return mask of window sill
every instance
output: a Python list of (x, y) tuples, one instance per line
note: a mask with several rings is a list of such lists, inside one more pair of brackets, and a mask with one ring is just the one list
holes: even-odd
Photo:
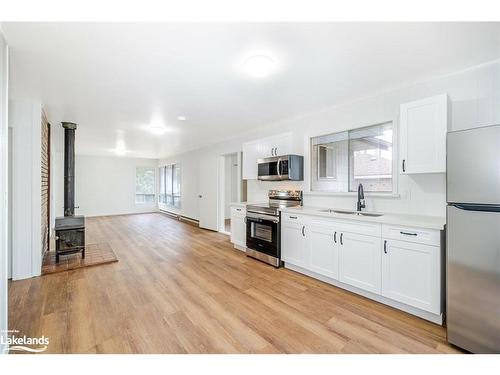
[[(357, 192), (329, 192), (311, 191), (307, 191), (302, 194), (309, 196), (334, 196), (357, 197)], [(386, 193), (370, 192), (366, 192), (363, 194), (367, 197), (385, 198), (390, 199), (397, 199), (401, 198), (401, 195), (397, 193)]]

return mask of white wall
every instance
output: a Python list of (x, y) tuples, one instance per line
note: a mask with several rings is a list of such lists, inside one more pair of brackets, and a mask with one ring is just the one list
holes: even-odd
[(238, 186), (237, 181), (238, 175), (237, 154), (232, 154), (224, 156), (224, 213), (225, 219), (230, 219), (230, 204), (237, 201), (238, 197), (237, 198)]
[[(157, 211), (156, 204), (135, 204), (135, 177), (136, 167), (145, 166), (154, 166), (156, 171), (156, 179), (158, 179), (158, 173), (157, 169), (158, 159), (133, 158), (125, 157), (76, 155), (75, 164), (75, 205), (81, 207), (74, 212), (88, 216), (95, 216), (150, 212)], [(63, 186), (58, 186), (58, 216), (63, 214)], [(63, 171), (63, 165), (53, 165), (55, 170)]]
[(42, 111), (41, 104), (20, 100), (9, 100), (9, 125), (12, 129), (12, 215), (12, 278), (16, 280), (40, 275), (42, 258), (41, 249), (41, 127)]
[[(360, 127), (392, 120), (397, 128), (399, 120), (399, 104), (443, 93), (449, 94), (451, 105), (451, 130), (456, 130), (500, 123), (500, 61), (495, 61), (490, 63), (387, 92), (381, 93), (339, 106), (334, 106), (292, 119), (286, 119), (259, 129), (238, 138), (184, 154), (163, 159), (159, 163), (180, 160), (186, 161), (183, 167), (183, 187), (188, 180), (192, 188), (183, 190), (183, 206), (180, 213), (196, 218), (200, 215), (197, 209), (197, 191), (193, 187), (205, 182), (199, 181), (197, 165), (202, 158), (206, 159), (210, 155), (220, 155), (241, 150), (243, 142), (287, 131), (293, 131), (297, 151), (306, 157), (305, 166), (308, 167), (308, 141), (310, 137), (348, 129)], [(398, 197), (383, 197), (367, 194), (367, 209), (372, 210), (438, 216), (444, 216), (446, 203), (445, 174), (429, 174), (412, 176), (398, 175)], [(285, 188), (295, 188), (307, 191), (307, 182), (263, 182), (252, 180), (247, 183), (248, 191), (247, 200), (251, 202), (266, 201), (268, 189)], [(346, 208), (355, 208), (356, 194), (332, 195), (305, 194), (304, 205)], [(214, 178), (216, 178), (217, 165), (213, 163)]]
[(7, 352), (7, 346), (1, 343), (6, 341), (8, 325), (8, 285), (7, 281), (8, 267), (8, 240), (9, 236), (8, 219), (8, 47), (0, 27), (0, 336), (1, 340), (0, 345), (0, 354)]

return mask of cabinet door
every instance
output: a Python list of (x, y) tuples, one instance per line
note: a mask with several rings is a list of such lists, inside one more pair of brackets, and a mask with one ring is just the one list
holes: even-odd
[(286, 262), (303, 267), (307, 267), (309, 264), (309, 250), (307, 245), (305, 236), (306, 232), (305, 225), (300, 222), (283, 221), (281, 225), (281, 245), (282, 259)]
[(338, 279), (339, 261), (338, 247), (334, 240), (334, 236), (338, 243), (340, 234), (337, 232), (335, 237), (335, 230), (330, 227), (313, 225), (308, 228), (308, 243), (310, 247), (310, 268), (311, 270), (320, 274), (334, 279)]
[(264, 158), (276, 156), (274, 152), (275, 143), (274, 142), (274, 137), (268, 137), (270, 138), (265, 138), (260, 140), (258, 146), (259, 158)]
[(421, 173), (438, 173), (446, 171), (446, 147), (447, 117), (448, 97), (444, 94), (400, 105), (400, 137), (401, 157), (400, 164), (401, 172), (406, 174)]
[(245, 215), (235, 214), (231, 214), (231, 242), (241, 247), (246, 247), (246, 232)]
[(440, 314), (440, 296), (441, 292), (440, 277), (440, 247), (407, 242), (389, 239), (384, 239), (382, 259), (382, 295), (398, 301), (436, 314)]
[(260, 156), (259, 155), (259, 142), (249, 142), (243, 144), (242, 167), (242, 179), (257, 179), (257, 160)]
[(375, 293), (380, 294), (381, 290), (381, 238), (370, 236), (343, 232), (339, 240), (340, 260), (339, 271), (340, 281), (353, 286)]
[(287, 155), (292, 153), (292, 133), (284, 133), (274, 137), (273, 142), (273, 146), (275, 150), (276, 156)]

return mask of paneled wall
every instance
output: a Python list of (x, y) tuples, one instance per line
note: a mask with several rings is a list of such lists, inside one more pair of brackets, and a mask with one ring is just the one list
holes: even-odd
[[(298, 151), (305, 156), (306, 175), (309, 171), (309, 137), (391, 121), (399, 128), (399, 106), (403, 103), (447, 92), (451, 103), (451, 130), (456, 130), (500, 123), (500, 60), (471, 68), (373, 95), (348, 103), (337, 105), (291, 119), (287, 119), (261, 127), (240, 137), (187, 153), (167, 157), (159, 162), (180, 161), (183, 165), (183, 206), (181, 214), (195, 218), (199, 216), (197, 187), (209, 181), (200, 181), (198, 166), (202, 159), (206, 160), (211, 156), (241, 151), (243, 142), (289, 131), (293, 132)], [(386, 197), (367, 194), (367, 210), (439, 216), (445, 216), (446, 196), (446, 175), (442, 174), (406, 175), (398, 175), (398, 194)], [(254, 180), (248, 180), (247, 200), (251, 202), (267, 201), (267, 193), (269, 189), (285, 188), (308, 190), (308, 182), (265, 182)], [(356, 200), (355, 194), (325, 194), (305, 193), (304, 204), (312, 206), (347, 208), (354, 208)], [(215, 180), (217, 167), (215, 162), (213, 166)]]
[(44, 112), (42, 112), (41, 131), (41, 237), (42, 247), (41, 245), (42, 255), (47, 251), (49, 251), (50, 235), (49, 237), (50, 225), (50, 125)]

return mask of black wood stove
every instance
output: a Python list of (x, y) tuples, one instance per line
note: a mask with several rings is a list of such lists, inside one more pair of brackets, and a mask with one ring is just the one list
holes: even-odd
[(77, 124), (69, 122), (61, 122), (65, 132), (64, 163), (64, 217), (60, 217), (56, 218), (55, 226), (56, 244), (56, 263), (59, 263), (59, 256), (80, 252), (85, 259), (85, 220), (84, 216), (78, 215), (74, 215), (75, 203), (75, 132)]

